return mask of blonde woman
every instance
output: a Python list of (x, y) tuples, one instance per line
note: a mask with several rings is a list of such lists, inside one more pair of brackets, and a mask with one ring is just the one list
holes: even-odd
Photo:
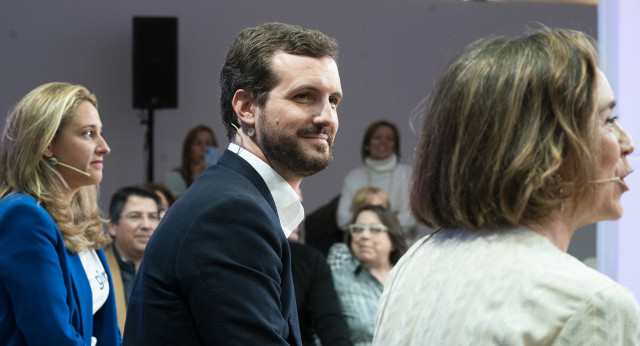
[(121, 340), (116, 321), (115, 303), (110, 273), (102, 249), (110, 240), (103, 230), (103, 222), (97, 204), (97, 185), (102, 179), (103, 158), (111, 151), (101, 133), (102, 129), (95, 96), (82, 86), (63, 83), (48, 83), (29, 92), (15, 107), (9, 117), (0, 142), (0, 289), (0, 345), (119, 345)]

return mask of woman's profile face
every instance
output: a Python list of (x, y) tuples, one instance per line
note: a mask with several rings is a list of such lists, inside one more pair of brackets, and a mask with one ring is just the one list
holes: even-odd
[(597, 118), (599, 139), (601, 151), (601, 156), (596, 180), (615, 178), (620, 178), (620, 181), (596, 182), (594, 198), (589, 202), (593, 204), (586, 210), (586, 215), (591, 216), (594, 220), (587, 220), (588, 223), (604, 220), (614, 220), (622, 217), (621, 195), (629, 189), (624, 179), (632, 170), (628, 163), (626, 156), (633, 151), (633, 144), (631, 139), (618, 122), (614, 112), (615, 100), (613, 92), (604, 74), (598, 69), (597, 86), (595, 91), (597, 102)]
[[(393, 250), (393, 246), (390, 238), (388, 232), (374, 232), (369, 229), (363, 231), (352, 235), (351, 247), (354, 254), (358, 260), (366, 266), (370, 268), (380, 264), (388, 265), (390, 262), (390, 254)], [(369, 226), (378, 224), (382, 224), (382, 222), (376, 213), (370, 210), (364, 210), (359, 213), (354, 223)]]
[(97, 110), (88, 100), (79, 104), (73, 114), (71, 120), (62, 126), (47, 150), (46, 156), (54, 156), (59, 162), (91, 174), (87, 176), (59, 164), (54, 167), (62, 176), (73, 191), (81, 186), (99, 184), (102, 179), (103, 159), (111, 150), (102, 136), (102, 124)]
[(380, 125), (374, 132), (367, 147), (366, 148), (369, 152), (369, 158), (376, 160), (381, 160), (389, 158), (395, 151), (395, 138), (393, 130), (389, 126)]
[(208, 131), (203, 130), (199, 131), (196, 137), (191, 146), (191, 162), (196, 164), (204, 161), (205, 151), (206, 147), (210, 147), (214, 145), (213, 142), (213, 138)]

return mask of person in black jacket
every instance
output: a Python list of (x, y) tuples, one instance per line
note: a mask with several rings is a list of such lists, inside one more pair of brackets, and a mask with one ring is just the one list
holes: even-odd
[(230, 47), (221, 72), (221, 113), (230, 144), (217, 163), (206, 169), (168, 211), (146, 247), (129, 302), (123, 345), (301, 345), (287, 236), (304, 218), (304, 211), (294, 190), (304, 178), (325, 169), (332, 160), (332, 149), (338, 126), (337, 108), (342, 98), (342, 90), (336, 61), (338, 52), (337, 42), (320, 32), (282, 23), (269, 23), (243, 30)]
[[(315, 346), (318, 338), (322, 345), (341, 346), (353, 345), (350, 339), (348, 326), (342, 314), (330, 269), (325, 257), (320, 251), (310, 246), (298, 242), (303, 236), (300, 227), (292, 232), (288, 239), (291, 250), (292, 274), (300, 328), (300, 332), (303, 346)], [(302, 203), (302, 196), (299, 187), (296, 191)]]
[(290, 242), (292, 261), (292, 271), (299, 321), (302, 342), (304, 346), (315, 345), (315, 337), (319, 339), (323, 345), (352, 345), (350, 340), (348, 327), (342, 315), (330, 270), (325, 258), (320, 251), (304, 244)]

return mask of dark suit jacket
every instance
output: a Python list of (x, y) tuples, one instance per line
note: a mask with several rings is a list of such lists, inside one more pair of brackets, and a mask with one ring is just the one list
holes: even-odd
[(335, 290), (331, 272), (325, 258), (320, 251), (307, 245), (296, 243), (290, 243), (292, 260), (292, 270), (301, 334), (303, 345), (315, 346), (314, 333), (319, 338), (323, 345), (336, 346), (348, 346), (352, 345), (349, 328), (343, 316), (337, 294)]
[(260, 175), (243, 159), (228, 149), (216, 164), (202, 174), (168, 211), (146, 247), (142, 263), (138, 271), (128, 308), (124, 339), (124, 345), (300, 345), (299, 327), (292, 280), (289, 245), (280, 225), (274, 201), (269, 190)]

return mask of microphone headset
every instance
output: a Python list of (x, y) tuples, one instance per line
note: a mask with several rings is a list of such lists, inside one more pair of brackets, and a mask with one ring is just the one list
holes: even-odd
[(611, 177), (613, 178), (601, 179), (597, 180), (589, 181), (589, 183), (602, 183), (613, 182), (617, 182), (621, 180), (621, 178), (619, 177)]
[(89, 177), (91, 176), (90, 173), (81, 170), (77, 168), (71, 166), (67, 164), (61, 162), (54, 157), (51, 157), (46, 159), (47, 163), (48, 163), (53, 166), (58, 165), (60, 165), (70, 169), (86, 176)]
[[(617, 182), (621, 181), (621, 178), (619, 177), (611, 177), (613, 178), (609, 178), (594, 180), (589, 181), (588, 183), (594, 184), (605, 183), (613, 182)], [(569, 186), (575, 184), (572, 182), (561, 182), (560, 185), (563, 186)]]

